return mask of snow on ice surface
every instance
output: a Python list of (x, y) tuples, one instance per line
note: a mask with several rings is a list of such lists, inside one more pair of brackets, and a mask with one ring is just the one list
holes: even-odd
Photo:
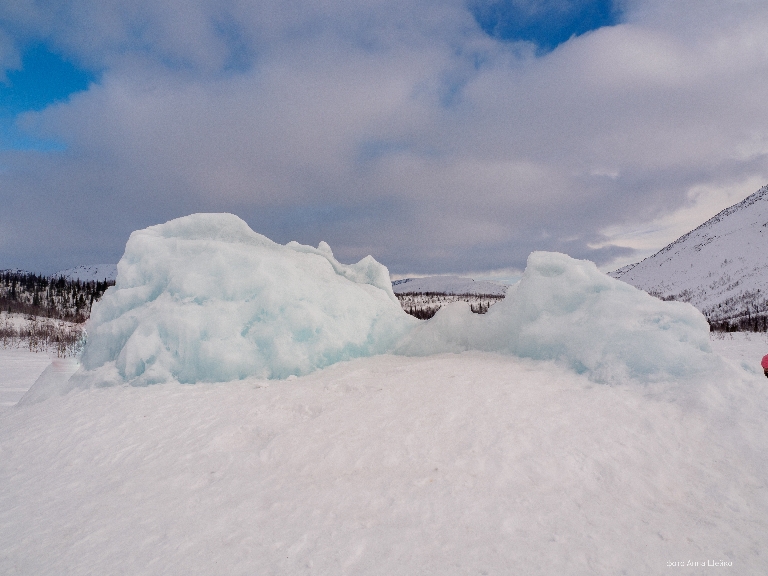
[[(765, 417), (768, 406), (764, 377), (746, 374), (700, 381), (696, 389), (701, 401), (695, 405), (651, 396), (642, 386), (598, 385), (553, 363), (474, 352), (415, 358), (386, 355), (345, 362), (294, 380), (243, 380), (222, 385), (118, 387), (85, 390), (0, 412), (0, 574), (443, 574), (668, 574), (670, 561), (731, 561), (727, 574), (760, 574), (768, 572), (768, 506)], [(674, 568), (676, 574), (700, 573), (701, 569)]]
[(472, 315), (467, 304), (446, 305), (432, 320), (423, 323), (403, 313), (394, 295), (386, 268), (369, 256), (353, 266), (338, 263), (324, 242), (317, 249), (292, 242), (283, 247), (254, 232), (240, 219), (230, 214), (198, 214), (132, 233), (118, 267), (117, 283), (94, 306), (88, 325), (88, 340), (82, 357), (83, 369), (71, 379), (69, 387), (128, 383), (140, 385), (172, 381), (184, 383), (227, 381), (249, 377), (276, 378), (305, 374), (342, 360), (390, 352), (411, 355), (480, 350), (562, 362), (597, 381), (608, 382), (630, 377), (643, 381), (694, 375), (703, 369), (712, 369), (706, 320), (688, 304), (661, 301), (599, 272), (592, 263), (553, 253), (532, 253), (522, 281), (486, 315)]

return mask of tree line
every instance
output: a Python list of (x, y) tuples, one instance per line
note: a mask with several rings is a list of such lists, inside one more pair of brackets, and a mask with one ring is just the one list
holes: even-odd
[[(768, 332), (768, 299), (760, 289), (747, 290), (734, 296), (729, 297), (717, 304), (701, 308), (700, 310), (709, 323), (710, 331), (717, 332)], [(689, 290), (683, 290), (679, 294), (671, 295), (665, 295), (656, 291), (648, 291), (651, 295), (665, 301), (679, 301), (692, 303), (695, 295)]]
[(490, 294), (451, 294), (443, 292), (433, 292), (407, 292), (395, 294), (405, 312), (419, 319), (425, 320), (432, 318), (443, 305), (449, 303), (457, 301), (469, 302), (471, 311), (478, 314), (485, 314), (492, 305), (504, 299), (504, 295)]
[(50, 277), (26, 272), (5, 270), (0, 272), (0, 311), (11, 313), (19, 313), (35, 316), (68, 321), (79, 324), (88, 319), (94, 302), (98, 301), (109, 287), (114, 285), (114, 281), (88, 281), (72, 280), (62, 277)]

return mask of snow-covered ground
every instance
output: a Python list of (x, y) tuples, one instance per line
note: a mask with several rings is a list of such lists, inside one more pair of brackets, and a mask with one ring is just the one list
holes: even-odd
[(710, 337), (712, 349), (723, 357), (737, 363), (742, 367), (748, 370), (753, 370), (757, 373), (761, 371), (760, 361), (764, 355), (768, 354), (768, 333), (738, 332), (734, 333), (712, 333)]
[[(35, 353), (23, 348), (0, 348), (0, 406), (6, 407), (15, 405), (18, 401), (51, 362), (53, 358), (47, 353)], [(51, 356), (55, 357), (55, 353)]]
[(35, 324), (49, 324), (61, 326), (63, 328), (72, 329), (80, 326), (73, 322), (63, 320), (48, 318), (41, 316), (33, 316), (28, 314), (16, 313), (9, 313), (5, 311), (0, 311), (0, 328), (10, 328), (18, 331), (28, 329)]
[[(280, 381), (252, 379), (221, 384), (169, 385), (80, 390), (36, 404), (0, 409), (0, 571), (4, 574), (532, 574), (695, 574), (703, 568), (670, 566), (674, 562), (728, 562), (709, 571), (731, 574), (756, 574), (768, 572), (768, 459), (765, 455), (768, 384), (759, 372), (759, 358), (768, 348), (764, 335), (713, 337), (712, 345), (739, 363), (746, 358), (758, 368), (726, 383), (703, 381), (693, 395), (665, 397), (642, 385), (599, 385), (557, 364), (475, 352), (412, 359), (387, 355), (344, 362), (303, 377)], [(43, 357), (27, 352), (27, 383), (39, 372)], [(19, 351), (0, 351), (4, 371), (8, 357), (19, 357)]]
[[(23, 395), (52, 362), (59, 360), (54, 352), (42, 353), (31, 352), (26, 348), (0, 348), (0, 406), (14, 406)], [(763, 355), (768, 354), (768, 333), (738, 333), (711, 333), (710, 338), (711, 346), (716, 353), (735, 365), (755, 374), (761, 373), (760, 362)]]
[(446, 304), (431, 320), (420, 322), (401, 311), (385, 269), (370, 256), (351, 266), (338, 263), (328, 246), (277, 245), (231, 215), (193, 215), (131, 234), (117, 283), (94, 306), (80, 370), (72, 359), (51, 364), (15, 407), (0, 408), (0, 573), (5, 574), (587, 574), (696, 574), (705, 569), (734, 574), (768, 574), (768, 427), (768, 383), (759, 368), (764, 336), (711, 339), (705, 318), (689, 304), (662, 301), (599, 272), (594, 264), (553, 253), (532, 253), (522, 280), (484, 315), (472, 314), (465, 303)]
[(28, 324), (28, 320), (26, 315), (18, 313), (9, 313), (5, 311), (0, 311), (0, 327), (18, 330)]

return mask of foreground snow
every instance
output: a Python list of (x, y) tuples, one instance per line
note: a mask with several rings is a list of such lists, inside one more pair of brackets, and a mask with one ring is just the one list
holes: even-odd
[(703, 381), (685, 394), (673, 386), (598, 385), (555, 364), (473, 352), (424, 358), (383, 356), (342, 363), (294, 380), (250, 380), (212, 385), (165, 384), (85, 390), (0, 412), (0, 572), (7, 574), (433, 574), (502, 573), (543, 574), (690, 573), (666, 566), (672, 561), (727, 561), (734, 565), (724, 573), (764, 573), (768, 568), (768, 505), (765, 419), (768, 406), (764, 377), (745, 373), (728, 381)]
[(26, 348), (17, 348), (0, 348), (0, 406), (6, 407), (14, 406), (37, 379), (51, 362), (53, 358), (47, 353), (37, 353), (31, 352)]

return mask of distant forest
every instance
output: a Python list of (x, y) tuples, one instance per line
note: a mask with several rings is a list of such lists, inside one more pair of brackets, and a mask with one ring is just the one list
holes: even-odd
[(81, 323), (89, 318), (93, 303), (99, 300), (109, 286), (114, 285), (114, 281), (89, 281), (71, 280), (61, 277), (48, 277), (31, 273), (5, 270), (0, 272), (0, 311), (11, 313), (19, 313), (77, 323)]
[[(90, 281), (70, 280), (63, 277), (50, 277), (19, 271), (1, 270), (0, 275), (0, 311), (81, 324), (88, 319), (94, 302), (98, 301), (109, 287), (114, 285), (115, 281)], [(746, 293), (737, 298), (731, 298), (716, 306), (703, 311), (712, 331), (750, 331), (763, 332), (768, 331), (768, 299), (759, 291)], [(450, 294), (434, 292), (424, 293), (409, 292), (396, 294), (404, 311), (420, 319), (429, 319), (445, 304), (459, 300), (469, 302), (472, 312), (483, 314), (494, 304), (505, 297), (489, 294)], [(673, 297), (650, 292), (654, 296), (664, 300), (690, 301), (691, 295), (684, 292)]]
[(492, 305), (504, 299), (504, 295), (488, 294), (450, 294), (442, 292), (406, 292), (396, 294), (403, 310), (409, 314), (419, 319), (425, 320), (433, 317), (442, 306), (451, 302), (462, 301), (469, 303), (471, 311), (478, 314), (485, 314)]
[(25, 272), (2, 270), (0, 274), (0, 312), (11, 314), (23, 314), (26, 318), (22, 324), (9, 316), (4, 316), (4, 321), (0, 325), (0, 346), (13, 348), (24, 347), (35, 352), (55, 351), (59, 357), (76, 356), (85, 344), (85, 331), (82, 325), (90, 316), (92, 306), (114, 282), (105, 280), (84, 282), (58, 277), (49, 277)]

